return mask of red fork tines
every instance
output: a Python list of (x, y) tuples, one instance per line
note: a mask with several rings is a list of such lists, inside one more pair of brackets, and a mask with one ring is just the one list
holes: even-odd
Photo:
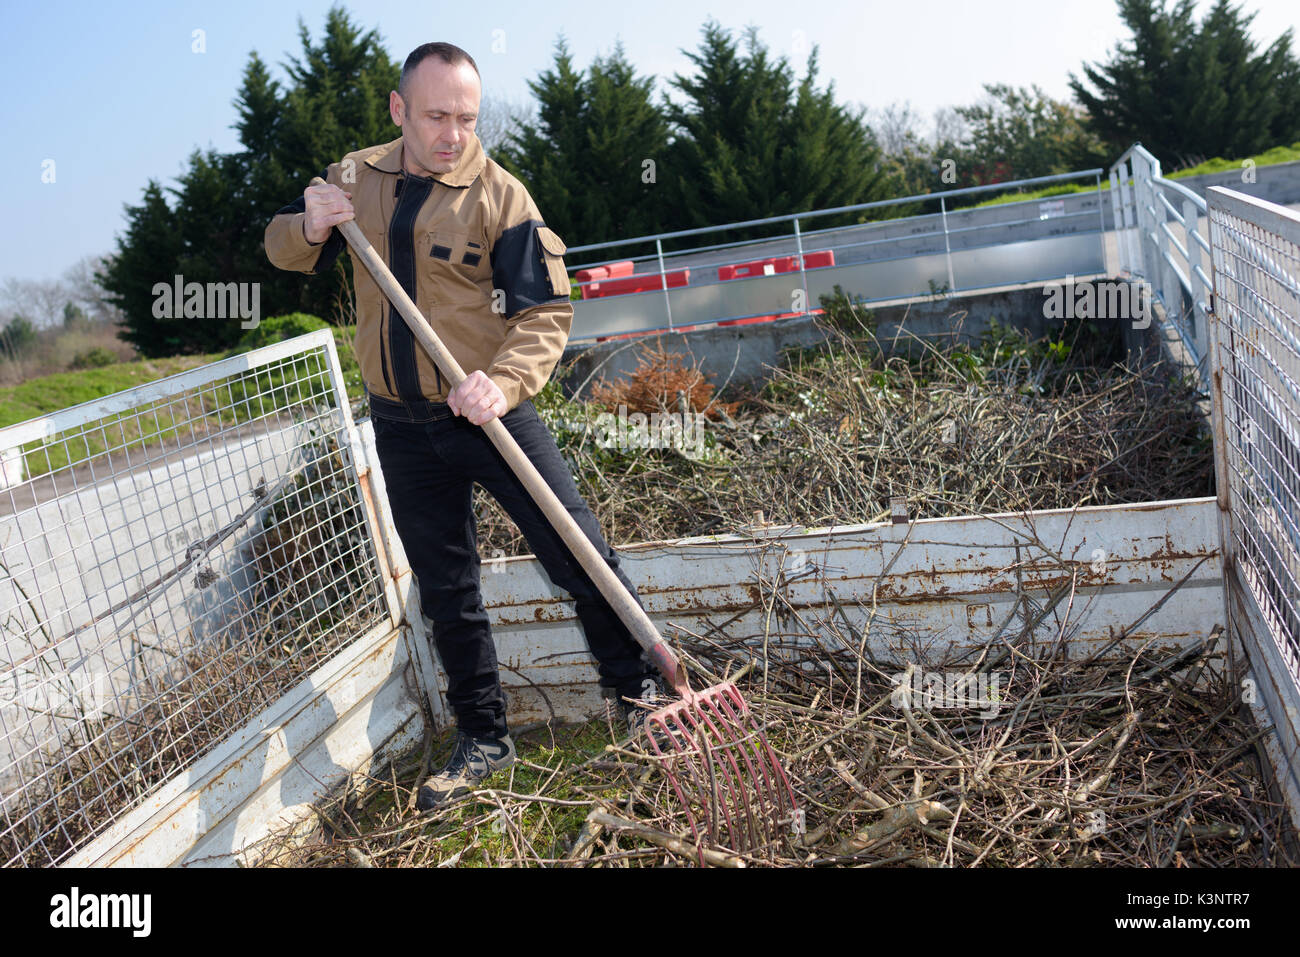
[(661, 762), (697, 845), (708, 844), (771, 857), (776, 849), (781, 828), (789, 825), (796, 808), (795, 794), (775, 752), (738, 689), (732, 682), (722, 682), (698, 693), (690, 692), (678, 701), (647, 715), (646, 731), (650, 746)]

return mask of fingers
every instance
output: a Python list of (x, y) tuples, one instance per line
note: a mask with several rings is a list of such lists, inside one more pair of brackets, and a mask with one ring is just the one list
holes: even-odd
[(305, 213), (304, 232), (310, 242), (321, 242), (328, 237), (330, 230), (340, 223), (353, 219), (355, 214), (350, 200), (351, 194), (331, 184), (320, 186), (310, 186), (304, 192)]
[(480, 370), (476, 370), (448, 395), (448, 405), (455, 414), (464, 416), (475, 425), (480, 425), (505, 413), (507, 405), (504, 395), (498, 386)]

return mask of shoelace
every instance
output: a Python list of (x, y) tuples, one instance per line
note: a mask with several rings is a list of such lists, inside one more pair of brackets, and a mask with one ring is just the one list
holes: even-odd
[(462, 731), (458, 731), (457, 741), (450, 758), (441, 774), (450, 777), (456, 777), (462, 774), (470, 761), (469, 748), (474, 745), (471, 736)]

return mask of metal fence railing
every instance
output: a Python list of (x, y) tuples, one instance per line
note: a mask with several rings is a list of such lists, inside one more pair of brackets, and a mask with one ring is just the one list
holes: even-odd
[[(818, 309), (818, 299), (838, 285), (862, 302), (877, 302), (1105, 273), (1104, 235), (1110, 210), (1103, 200), (1101, 169), (1086, 170), (572, 247), (568, 251), (571, 274), (621, 264), (631, 271), (615, 277), (575, 280), (584, 297), (574, 304), (573, 340), (689, 328), (696, 325), (766, 316), (804, 314)], [(986, 206), (963, 205), (973, 200), (1072, 183), (1088, 184), (1085, 191)], [(766, 262), (776, 268), (727, 277), (723, 267)], [(636, 278), (635, 291), (607, 297), (603, 291)], [(855, 224), (816, 228), (846, 214), (861, 217)], [(665, 243), (700, 242), (689, 248), (665, 251)], [(606, 259), (612, 250), (636, 251), (626, 259)], [(901, 215), (918, 204), (927, 210), (921, 215)], [(790, 232), (770, 236), (773, 226)]]
[(1283, 759), (1281, 773), (1293, 796), (1300, 792), (1300, 575), (1300, 214), (1217, 186), (1207, 191), (1212, 256), (1213, 312), (1209, 326), (1216, 475), (1225, 558), (1225, 588), (1229, 619), (1246, 648), (1255, 676), (1247, 694), (1259, 694), (1274, 724)]
[(1212, 282), (1201, 261), (1210, 248), (1202, 218), (1206, 215), (1206, 201), (1184, 185), (1162, 177), (1160, 161), (1139, 144), (1126, 151), (1109, 170), (1110, 199), (1117, 238), (1120, 271), (1148, 281), (1197, 368), (1202, 386), (1208, 387), (1208, 372), (1205, 358), (1208, 351), (1208, 315)]
[(331, 334), (324, 330), (1, 429), (0, 454), (23, 467), (0, 500), (0, 864), (33, 866), (62, 863), (294, 687), (346, 644), (391, 614), (371, 519), (361, 495), (349, 436), (354, 429)]

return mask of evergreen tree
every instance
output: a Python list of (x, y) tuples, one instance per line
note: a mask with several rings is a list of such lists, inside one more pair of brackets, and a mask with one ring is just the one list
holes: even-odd
[(1083, 64), (1083, 79), (1071, 74), (1071, 89), (1089, 114), (1091, 127), (1114, 154), (1139, 141), (1171, 169), (1215, 156), (1243, 157), (1277, 144), (1288, 144), (1300, 137), (1300, 66), (1291, 50), (1292, 31), (1288, 29), (1262, 53), (1248, 34), (1254, 16), (1224, 0), (1217, 0), (1197, 27), (1193, 19), (1194, 0), (1179, 0), (1169, 9), (1164, 0), (1118, 0), (1121, 17), (1133, 36), (1118, 46), (1106, 64)]
[(536, 122), (522, 124), (500, 152), (499, 161), (528, 187), (548, 223), (572, 246), (659, 231), (663, 227), (665, 208), (658, 185), (667, 144), (667, 122), (653, 102), (653, 78), (638, 77), (619, 44), (608, 58), (597, 57), (586, 72), (575, 69), (566, 42), (560, 37), (555, 48), (553, 67), (528, 84), (539, 104)]
[[(706, 23), (698, 51), (686, 54), (697, 69), (691, 76), (676, 75), (671, 83), (684, 97), (682, 104), (665, 103), (676, 134), (669, 157), (674, 211), (678, 226), (701, 226), (874, 201), (892, 194), (892, 179), (883, 169), (881, 153), (861, 109), (855, 111), (835, 101), (833, 85), (817, 90), (817, 49), (810, 54), (803, 78), (797, 82), (786, 58), (772, 59), (753, 27), (745, 32), (746, 50), (714, 20)], [(832, 225), (831, 220), (820, 220), (818, 226)]]
[(124, 315), (121, 336), (149, 356), (221, 350), (237, 341), (244, 331), (238, 318), (179, 321), (153, 318), (153, 285), (182, 274), (185, 282), (259, 283), (261, 314), (307, 312), (336, 320), (342, 291), (350, 282), (350, 260), (341, 256), (330, 276), (308, 278), (273, 268), (262, 249), (264, 229), (276, 211), (299, 196), (311, 178), (352, 150), (393, 140), (400, 134), (388, 115), (388, 92), (397, 86), (401, 67), (389, 58), (376, 31), (362, 31), (339, 6), (329, 10), (321, 42), (313, 43), (305, 24), (299, 23), (302, 52), (284, 65), (290, 84), (282, 89), (256, 52), (250, 55), (235, 102), (241, 151), (228, 154), (196, 150), (174, 189), (151, 182), (140, 207), (129, 207), (127, 231), (118, 240), (118, 251), (97, 277)]
[(177, 216), (168, 205), (159, 182), (151, 180), (146, 187), (141, 205), (126, 207), (127, 225), (125, 235), (118, 238), (118, 251), (95, 277), (106, 293), (105, 298), (120, 310), (124, 318), (119, 337), (133, 344), (141, 354), (150, 357), (169, 355), (180, 350), (184, 339), (184, 328), (179, 324), (153, 317), (154, 285), (160, 282), (170, 283), (179, 271), (181, 242)]

